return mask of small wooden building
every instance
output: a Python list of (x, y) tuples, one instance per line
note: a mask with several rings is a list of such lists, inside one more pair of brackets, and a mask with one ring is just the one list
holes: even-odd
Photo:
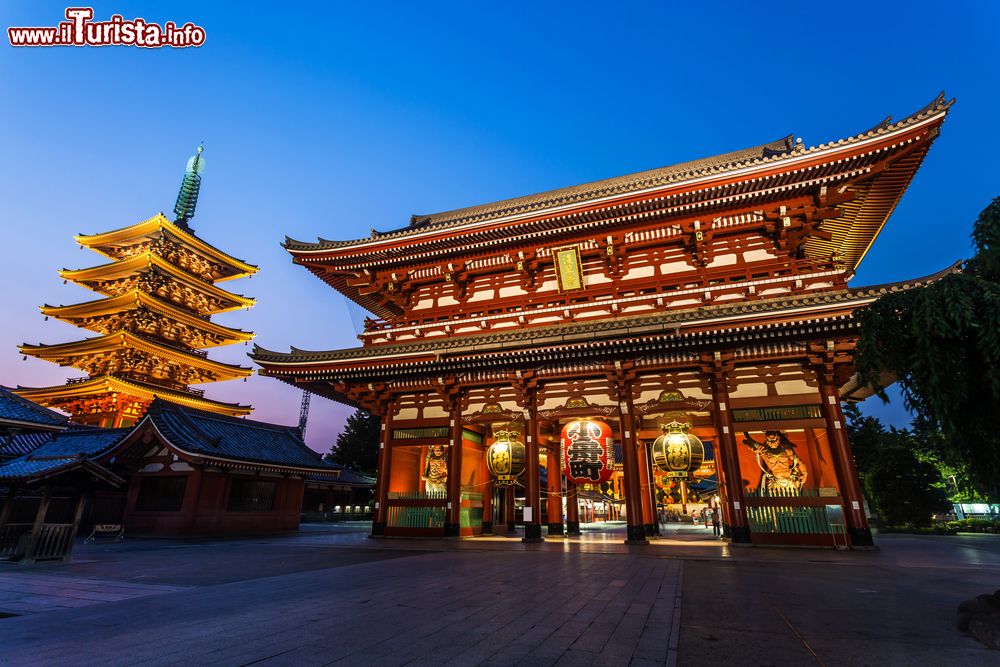
[(107, 460), (121, 470), (128, 470), (128, 483), (123, 520), (130, 532), (162, 535), (260, 533), (297, 530), (302, 510), (306, 478), (311, 475), (333, 476), (342, 473), (339, 467), (327, 462), (304, 444), (296, 428), (226, 416), (158, 400), (152, 403), (145, 417)]
[[(68, 560), (88, 503), (93, 507), (103, 498), (115, 498), (115, 490), (124, 488), (127, 481), (101, 462), (128, 434), (128, 429), (106, 429), (78, 426), (50, 436), (49, 440), (30, 453), (0, 466), (0, 484), (6, 488), (3, 504), (0, 508), (0, 558), (31, 563), (43, 560)], [(120, 522), (120, 509), (117, 517), (97, 518), (96, 521)]]
[[(45, 516), (59, 514), (67, 535), (75, 536), (82, 525), (121, 524), (128, 534), (179, 535), (215, 535), (281, 532), (297, 529), (302, 514), (307, 480), (314, 492), (353, 510), (367, 504), (374, 482), (339, 465), (325, 461), (303, 443), (297, 428), (235, 418), (155, 399), (142, 420), (132, 429), (107, 429), (77, 425), (53, 437), (33, 451), (0, 466), (0, 485), (9, 489), (0, 522), (0, 541), (7, 557), (22, 558), (25, 550), (16, 548), (21, 535), (37, 524), (55, 521)], [(57, 510), (69, 502), (73, 510)], [(46, 502), (52, 509), (38, 509)]]

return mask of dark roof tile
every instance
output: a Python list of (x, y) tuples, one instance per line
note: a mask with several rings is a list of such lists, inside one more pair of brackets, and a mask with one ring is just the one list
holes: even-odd
[(296, 428), (225, 416), (194, 409), (155, 399), (146, 414), (162, 436), (182, 451), (211, 458), (227, 459), (269, 465), (314, 469), (336, 469), (333, 465), (321, 459), (320, 455), (308, 448), (301, 438)]
[(34, 423), (43, 426), (59, 426), (64, 424), (68, 421), (68, 417), (19, 396), (6, 387), (0, 387), (0, 421), (10, 421)]
[(13, 458), (25, 455), (33, 451), (50, 440), (54, 436), (52, 432), (44, 431), (39, 432), (25, 433), (18, 434), (3, 443), (0, 447), (0, 459), (7, 458)]
[(106, 452), (119, 443), (131, 429), (80, 428), (51, 435), (49, 440), (29, 453), (0, 466), (0, 480), (21, 480), (80, 461), (94, 458)]

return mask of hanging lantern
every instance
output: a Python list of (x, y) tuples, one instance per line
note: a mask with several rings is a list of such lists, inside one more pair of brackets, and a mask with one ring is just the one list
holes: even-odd
[(497, 431), (494, 435), (495, 441), (488, 449), (486, 455), (487, 468), (498, 486), (510, 486), (521, 484), (518, 480), (525, 468), (526, 452), (525, 445), (517, 440), (519, 433), (515, 431)]
[(566, 424), (562, 430), (561, 441), (563, 456), (563, 468), (566, 479), (575, 484), (593, 483), (598, 484), (609, 481), (613, 475), (613, 454), (609, 451), (613, 448), (612, 430), (605, 422), (589, 419), (578, 419)]
[(687, 432), (691, 425), (674, 421), (660, 428), (666, 431), (653, 442), (651, 453), (654, 466), (668, 477), (677, 478), (686, 478), (700, 468), (704, 460), (705, 450), (702, 441), (696, 436)]

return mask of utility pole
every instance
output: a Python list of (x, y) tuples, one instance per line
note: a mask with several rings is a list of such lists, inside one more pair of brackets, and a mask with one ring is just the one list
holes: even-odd
[(300, 432), (300, 437), (304, 438), (305, 432), (307, 425), (309, 412), (311, 393), (307, 391), (303, 390), (300, 411), (298, 427)]

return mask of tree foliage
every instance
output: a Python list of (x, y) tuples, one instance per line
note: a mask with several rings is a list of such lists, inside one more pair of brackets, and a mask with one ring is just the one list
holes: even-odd
[(341, 464), (365, 475), (375, 476), (377, 471), (378, 450), (380, 430), (380, 419), (361, 409), (357, 409), (347, 420), (344, 429), (338, 436), (336, 442), (326, 456), (328, 460)]
[(935, 443), (924, 440), (919, 431), (891, 428), (887, 430), (876, 418), (863, 416), (855, 405), (846, 407), (848, 431), (855, 457), (855, 461), (866, 496), (885, 524), (896, 526), (929, 526), (935, 513), (946, 511), (950, 506), (947, 499), (946, 482), (931, 455)]
[(899, 383), (905, 403), (932, 429), (941, 431), (943, 461), (953, 466), (967, 466), (973, 485), (984, 494), (995, 497), (1000, 493), (1000, 196), (981, 213), (971, 233), (976, 255), (964, 264), (961, 272), (953, 273), (923, 287), (886, 294), (859, 314), (861, 331), (856, 360), (861, 380), (874, 386), (886, 400), (880, 381), (883, 372), (891, 373)]

